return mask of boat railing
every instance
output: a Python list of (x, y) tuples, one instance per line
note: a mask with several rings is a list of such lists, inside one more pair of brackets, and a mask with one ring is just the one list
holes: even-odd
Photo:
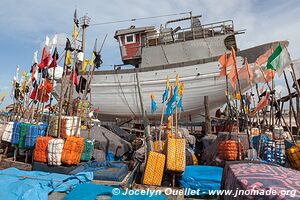
[(157, 33), (148, 34), (146, 37), (146, 44), (141, 45), (144, 46), (158, 46), (156, 45), (175, 43), (182, 42), (204, 38), (213, 37), (220, 35), (224, 35), (234, 33), (234, 28), (233, 21), (231, 20), (225, 20), (227, 21), (216, 22), (198, 26), (195, 26), (187, 28), (182, 29), (179, 27), (174, 30), (172, 28), (168, 28), (162, 29)]

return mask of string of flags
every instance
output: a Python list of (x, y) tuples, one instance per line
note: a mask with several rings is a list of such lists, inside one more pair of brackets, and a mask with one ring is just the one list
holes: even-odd
[[(162, 95), (162, 103), (166, 108), (165, 114), (167, 118), (171, 115), (172, 115), (177, 106), (181, 112), (184, 112), (183, 103), (184, 83), (185, 82), (179, 82), (179, 76), (177, 73), (174, 85), (174, 87), (171, 86), (170, 81), (168, 76), (166, 79), (166, 84), (164, 92)], [(157, 109), (157, 105), (155, 101), (154, 96), (153, 94), (150, 95), (151, 99), (151, 112), (154, 113)]]
[[(258, 57), (255, 62), (252, 69), (246, 57), (244, 60), (244, 65), (238, 70), (235, 50), (232, 46), (229, 56), (227, 56), (226, 52), (220, 56), (219, 60), (219, 77), (227, 76), (229, 79), (232, 87), (235, 92), (236, 90), (237, 79), (241, 79), (246, 80), (248, 84), (256, 83), (263, 83), (263, 84), (260, 90), (265, 90), (264, 85), (273, 80), (277, 71), (278, 77), (280, 77), (284, 69), (290, 66), (292, 62), (290, 55), (286, 47), (279, 43), (275, 50), (272, 48), (268, 49), (265, 53)], [(262, 109), (262, 107), (266, 106), (268, 102), (268, 95), (265, 96), (256, 107), (253, 112), (255, 113)], [(249, 110), (251, 102), (249, 97), (245, 97), (248, 95), (243, 95), (243, 98), (239, 98), (244, 101), (246, 106), (246, 110)], [(231, 66), (230, 72), (228, 74), (228, 70)]]

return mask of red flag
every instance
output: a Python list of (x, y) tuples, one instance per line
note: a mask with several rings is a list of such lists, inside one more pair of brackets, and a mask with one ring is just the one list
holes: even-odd
[(227, 75), (226, 71), (227, 73), (227, 56), (225, 51), (224, 53), (221, 57), (220, 55), (219, 61), (220, 65), (220, 75), (218, 76), (222, 77), (220, 76), (225, 76)]
[(57, 65), (57, 60), (59, 56), (57, 50), (57, 49), (56, 47), (52, 56), (53, 59), (52, 60), (51, 65), (50, 63), (49, 68), (56, 67)]
[(47, 93), (50, 93), (52, 90), (52, 85), (49, 79), (46, 78), (44, 82), (44, 87)]
[(43, 50), (41, 61), (39, 65), (37, 66), (40, 68), (44, 68), (44, 67), (49, 65), (50, 59), (50, 53), (47, 52), (46, 47), (44, 47)]
[(256, 66), (260, 66), (265, 63), (266, 63), (268, 59), (272, 53), (273, 49), (271, 47), (270, 49), (265, 52), (265, 53), (258, 57), (254, 65), (256, 68)]
[(31, 69), (31, 78), (32, 82), (34, 82), (36, 78), (36, 64), (34, 64)]
[(49, 100), (49, 96), (45, 87), (46, 86), (40, 85), (39, 89), (38, 90), (38, 95), (37, 100), (43, 103), (43, 102), (47, 102)]
[(256, 108), (255, 109), (252, 114), (254, 114), (266, 107), (269, 103), (269, 101), (270, 93), (268, 92), (258, 104)]
[(238, 71), (238, 77), (247, 81), (250, 82), (252, 81), (254, 77), (253, 72), (250, 67), (248, 63), (247, 58), (245, 58), (245, 63), (243, 67)]
[(231, 84), (235, 91), (236, 89), (237, 75), (236, 71), (237, 73), (237, 67), (236, 58), (235, 51), (233, 47), (231, 47), (231, 54), (228, 60), (227, 65), (233, 63), (230, 73), (229, 72), (228, 77), (231, 81)]
[(57, 66), (56, 59), (56, 55), (54, 55), (53, 59), (50, 65), (49, 64), (49, 68), (56, 67)]
[(30, 98), (31, 99), (36, 100), (36, 97), (37, 87), (34, 87), (34, 88), (31, 93)]
[(265, 77), (265, 81), (269, 82), (273, 80), (275, 76), (275, 71), (271, 69), (266, 69), (264, 72)]
[(73, 73), (74, 75), (74, 83), (77, 87), (78, 83), (78, 77), (75, 69), (75, 72), (70, 74), (70, 80), (73, 80)]

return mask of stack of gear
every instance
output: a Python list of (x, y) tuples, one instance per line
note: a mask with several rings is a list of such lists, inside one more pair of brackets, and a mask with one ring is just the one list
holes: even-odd
[(249, 145), (248, 136), (246, 132), (238, 132), (240, 133), (234, 132), (230, 132), (232, 133), (226, 132), (220, 132), (215, 140), (212, 139), (213, 141), (206, 145), (205, 149), (203, 152), (203, 157), (202, 162), (204, 162), (208, 165), (213, 165), (220, 164), (220, 162), (218, 158), (219, 148), (220, 143), (227, 140), (236, 140), (236, 141), (240, 140), (240, 142), (242, 145), (245, 152), (249, 149)]
[(62, 152), (63, 150), (64, 144), (64, 140), (62, 139), (50, 139), (48, 145), (48, 164), (51, 165), (61, 165)]
[(101, 126), (95, 126), (90, 129), (90, 134), (86, 133), (88, 132), (87, 130), (83, 130), (82, 132), (82, 136), (88, 139), (88, 138), (92, 138), (95, 140), (94, 143), (94, 149), (93, 156), (95, 160), (100, 161), (104, 161), (106, 160), (106, 156), (110, 151), (116, 157), (121, 157), (128, 153), (132, 152), (132, 147), (130, 143), (124, 140), (118, 136), (114, 133)]
[(8, 122), (3, 133), (2, 137), (2, 141), (9, 142), (11, 142), (12, 138), (12, 133), (14, 122)]
[(275, 163), (275, 142), (271, 140), (268, 141), (263, 144), (263, 160), (266, 160), (264, 161)]
[(22, 123), (21, 126), (20, 131), (19, 142), (19, 146), (18, 144), (19, 149), (25, 149), (25, 143), (27, 132), (27, 128), (29, 125), (30, 124)]
[(298, 144), (286, 150), (286, 154), (291, 165), (294, 169), (300, 170), (300, 144)]
[(80, 162), (81, 155), (84, 147), (84, 138), (79, 137), (69, 136), (67, 138), (63, 148), (61, 159), (62, 162), (69, 165), (75, 164), (79, 164)]
[(184, 139), (170, 138), (167, 140), (166, 157), (167, 161), (166, 164), (166, 168), (168, 171), (177, 172), (182, 172), (185, 170), (186, 162), (186, 140)]
[(210, 190), (220, 190), (221, 188), (222, 176), (223, 172), (223, 168), (214, 166), (199, 165), (197, 166), (187, 166), (185, 171), (179, 181), (186, 191), (187, 190), (189, 189), (194, 190), (200, 190), (203, 196), (208, 195)]
[(7, 125), (7, 122), (1, 122), (0, 120), (0, 138), (2, 138), (2, 137)]
[(74, 103), (76, 105), (74, 106), (75, 110), (74, 111), (75, 115), (81, 117), (83, 121), (87, 121), (86, 120), (90, 111), (90, 101), (86, 100), (76, 99)]
[(93, 152), (94, 148), (94, 139), (92, 139), (86, 138), (88, 139), (84, 139), (84, 145), (83, 152), (82, 152), (80, 160), (83, 161), (89, 161), (92, 157)]
[(22, 122), (15, 122), (13, 125), (11, 140), (11, 143), (14, 145), (18, 145), (20, 141), (20, 133), (22, 125)]
[(151, 151), (150, 150), (148, 157), (145, 170), (143, 181), (143, 184), (149, 185), (160, 186), (162, 181), (164, 169), (165, 161), (165, 155), (163, 154)]
[(253, 146), (257, 152), (260, 158), (263, 158), (263, 144), (270, 140), (265, 134), (261, 134), (257, 136), (254, 136), (252, 139)]
[(27, 148), (31, 148), (35, 146), (36, 142), (36, 138), (38, 137), (45, 136), (46, 134), (48, 125), (46, 124), (35, 125), (29, 124), (27, 127), (27, 132), (25, 142), (25, 147)]
[(286, 160), (285, 155), (285, 145), (284, 140), (276, 140), (275, 143), (275, 153), (276, 163), (280, 165), (284, 166), (286, 161), (284, 160)]
[(49, 141), (53, 139), (54, 138), (50, 137), (46, 136), (48, 137), (37, 137), (36, 139), (36, 143), (34, 153), (34, 161), (41, 162), (47, 163), (48, 151), (48, 145)]
[(62, 116), (61, 123), (61, 129), (60, 134), (63, 138), (67, 138), (67, 136), (75, 136), (79, 137), (80, 135), (80, 128), (81, 122), (79, 117), (75, 116)]
[(284, 130), (282, 126), (275, 126), (273, 130), (274, 138), (276, 140), (284, 139), (284, 137), (285, 133), (284, 135)]
[(59, 116), (53, 116), (50, 121), (48, 133), (49, 135), (54, 137), (58, 137), (59, 120)]
[(226, 141), (222, 141), (219, 146), (219, 157), (221, 160), (225, 160), (232, 161), (239, 160), (239, 157), (243, 155), (244, 155), (244, 149), (242, 143), (239, 142), (235, 140), (228, 140)]

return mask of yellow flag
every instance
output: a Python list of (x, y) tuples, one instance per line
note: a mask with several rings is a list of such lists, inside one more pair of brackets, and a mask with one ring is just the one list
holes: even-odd
[(27, 75), (27, 72), (25, 71), (22, 72), (22, 76), (24, 79)]
[(179, 75), (177, 73), (176, 77), (175, 86), (178, 86), (179, 84)]
[(89, 65), (92, 66), (94, 65), (94, 58), (95, 60), (94, 56), (94, 52), (92, 52), (92, 56), (89, 62)]
[(170, 80), (169, 82), (169, 77), (167, 77), (166, 84), (169, 90), (171, 89)]
[(76, 39), (78, 35), (77, 28), (76, 24), (74, 22), (74, 28), (73, 35), (72, 35), (74, 39)]
[(67, 51), (66, 61), (65, 62), (66, 66), (70, 66), (72, 64), (72, 60), (71, 53), (70, 51)]
[(240, 93), (236, 93), (236, 98), (237, 100), (241, 100), (241, 96)]
[(184, 83), (182, 82), (181, 84), (180, 82), (179, 89), (178, 93), (180, 97), (183, 95), (184, 87)]
[(3, 93), (1, 98), (0, 102), (1, 104), (4, 100), (6, 96), (6, 93)]
[(90, 61), (86, 59), (84, 59), (82, 66), (82, 73), (86, 74), (84, 73), (86, 73), (87, 65), (88, 65)]

